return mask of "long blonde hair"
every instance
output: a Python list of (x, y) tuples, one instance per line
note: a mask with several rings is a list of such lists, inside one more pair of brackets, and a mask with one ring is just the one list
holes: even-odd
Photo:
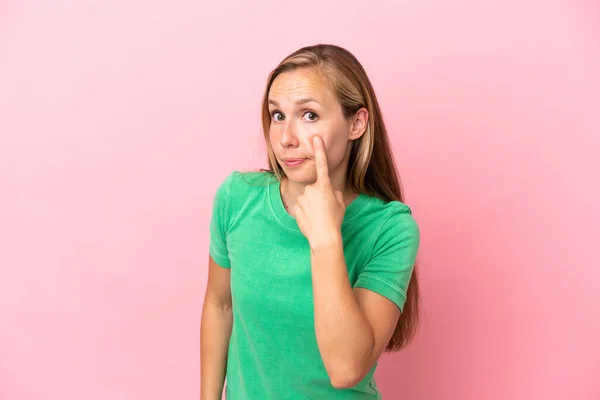
[[(269, 171), (276, 175), (280, 181), (284, 175), (284, 171), (277, 162), (269, 141), (271, 117), (268, 106), (269, 91), (275, 78), (282, 73), (303, 68), (314, 68), (325, 78), (336, 94), (346, 118), (350, 118), (360, 109), (365, 107), (369, 114), (368, 125), (364, 134), (354, 142), (350, 156), (348, 169), (347, 184), (353, 191), (377, 197), (387, 201), (403, 201), (402, 189), (379, 105), (371, 83), (365, 71), (357, 59), (348, 50), (334, 45), (320, 44), (299, 49), (284, 59), (269, 75), (262, 105), (262, 120), (263, 130), (267, 145), (267, 153), (269, 161)], [(417, 332), (420, 303), (417, 269), (415, 265), (408, 288), (405, 305), (393, 335), (386, 347), (387, 352), (397, 351), (409, 344)]]

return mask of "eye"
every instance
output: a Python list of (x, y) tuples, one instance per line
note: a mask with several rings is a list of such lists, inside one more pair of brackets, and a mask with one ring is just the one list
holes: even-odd
[[(272, 118), (277, 122), (280, 122), (284, 120), (283, 114), (278, 111), (273, 111), (271, 114)], [(280, 117), (281, 117), (281, 119), (277, 118)]]
[(316, 121), (318, 119), (318, 115), (315, 113), (311, 111), (308, 111), (303, 115), (308, 116), (308, 121)]

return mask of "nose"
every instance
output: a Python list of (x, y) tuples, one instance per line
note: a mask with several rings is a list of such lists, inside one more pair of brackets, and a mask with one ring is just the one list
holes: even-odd
[(296, 131), (296, 126), (294, 121), (289, 120), (284, 126), (280, 141), (281, 146), (285, 148), (293, 148), (299, 146), (299, 142)]

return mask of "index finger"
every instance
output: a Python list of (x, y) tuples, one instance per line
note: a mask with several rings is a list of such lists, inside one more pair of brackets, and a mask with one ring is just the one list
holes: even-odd
[(317, 175), (317, 182), (325, 183), (329, 183), (329, 177), (328, 164), (323, 142), (319, 136), (315, 136), (313, 139), (313, 143), (315, 151), (315, 155)]

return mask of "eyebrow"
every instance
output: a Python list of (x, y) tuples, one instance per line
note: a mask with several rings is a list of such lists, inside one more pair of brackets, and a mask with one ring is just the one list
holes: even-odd
[[(294, 103), (296, 106), (311, 102), (315, 102), (319, 104), (321, 104), (320, 102), (313, 98), (304, 98), (298, 100)], [(269, 99), (268, 103), (271, 104), (276, 105), (274, 106), (279, 107), (279, 103), (276, 101), (272, 99)]]

